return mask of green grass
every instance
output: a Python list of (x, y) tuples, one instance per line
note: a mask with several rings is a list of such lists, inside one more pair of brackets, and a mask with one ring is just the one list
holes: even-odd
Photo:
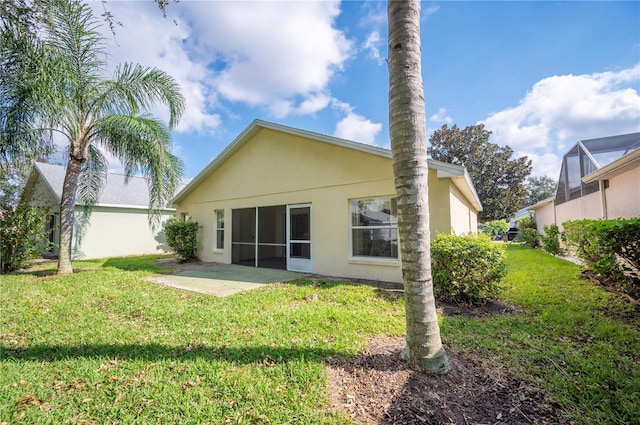
[(586, 280), (579, 278), (580, 267), (537, 250), (511, 244), (508, 248), (508, 274), (504, 282), (506, 290), (500, 298), (522, 308), (522, 312), (514, 315), (477, 319), (447, 317), (443, 319), (442, 331), (446, 342), (457, 347), (484, 352), (509, 368), (513, 373), (547, 391), (550, 401), (560, 402), (570, 417), (578, 423), (640, 424), (640, 338), (638, 312), (620, 297), (602, 290)]
[[(404, 300), (363, 285), (303, 280), (219, 298), (167, 288), (142, 280), (146, 276), (164, 271), (152, 261), (156, 256), (75, 262), (74, 267), (81, 272), (65, 277), (53, 276), (53, 267), (0, 277), (0, 423), (195, 423), (351, 424), (346, 416), (328, 412), (324, 360), (330, 356), (350, 356), (361, 350), (373, 335), (402, 335), (404, 331)], [(570, 263), (517, 245), (508, 245), (509, 270), (502, 299), (523, 308), (520, 314), (482, 318), (442, 317), (443, 342), (460, 350), (483, 352), (521, 378), (543, 389), (550, 400), (559, 403), (577, 423), (640, 423), (640, 334), (629, 304), (577, 278), (580, 268)]]
[(396, 299), (366, 286), (304, 281), (246, 292), (225, 299), (167, 288), (141, 280), (154, 269), (148, 257), (74, 263), (75, 268), (81, 272), (62, 278), (51, 275), (54, 269), (40, 270), (33, 274), (3, 276), (0, 298), (1, 308), (0, 423), (59, 423), (84, 421), (102, 423), (291, 423), (328, 424), (349, 423), (345, 416), (326, 414), (327, 399), (324, 359), (334, 355), (349, 356), (362, 349), (368, 338), (377, 334), (401, 335), (403, 328), (403, 304)]

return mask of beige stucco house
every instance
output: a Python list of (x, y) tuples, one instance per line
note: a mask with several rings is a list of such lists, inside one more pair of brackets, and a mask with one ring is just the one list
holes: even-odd
[[(174, 198), (178, 217), (194, 219), (202, 226), (199, 239), (198, 256), (204, 261), (277, 268), (335, 276), (401, 282), (394, 183), (390, 150), (267, 122), (256, 120), (245, 130)], [(465, 168), (429, 160), (429, 186), (432, 236), (440, 232), (466, 234), (477, 230), (477, 212), (481, 210), (481, 204)]]
[[(75, 222), (73, 231), (72, 258), (78, 259), (100, 258), (166, 252), (163, 228), (154, 229), (149, 224), (149, 193), (146, 179), (139, 177), (131, 177), (127, 183), (124, 175), (109, 174), (97, 202), (88, 216), (84, 213), (84, 205), (76, 203)], [(59, 251), (59, 236), (60, 204), (65, 172), (65, 166), (40, 163), (35, 163), (27, 183), (25, 193), (33, 205), (47, 208), (50, 213), (46, 223), (49, 241), (55, 245), (45, 255), (57, 255)], [(167, 208), (161, 212), (161, 224), (175, 215), (175, 209)]]
[(555, 196), (544, 200), (528, 208), (534, 213), (538, 231), (542, 233), (545, 225), (556, 224), (562, 229), (562, 223), (569, 220), (584, 219), (601, 219), (632, 218), (640, 216), (640, 132), (622, 135), (579, 141), (564, 156)]

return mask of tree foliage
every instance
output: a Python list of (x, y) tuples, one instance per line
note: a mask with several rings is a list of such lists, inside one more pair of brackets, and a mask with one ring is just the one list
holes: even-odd
[[(60, 251), (58, 273), (72, 273), (70, 257), (76, 199), (77, 195), (89, 206), (95, 202), (106, 177), (108, 164), (103, 152), (108, 152), (121, 162), (127, 177), (140, 174), (148, 178), (150, 194), (150, 217), (157, 225), (160, 211), (174, 194), (182, 178), (182, 163), (171, 151), (171, 128), (175, 126), (184, 108), (184, 99), (176, 81), (161, 70), (128, 63), (117, 66), (111, 80), (106, 75), (106, 39), (98, 31), (99, 24), (89, 6), (77, 0), (47, 0), (44, 15), (36, 32), (29, 37), (25, 47), (20, 32), (8, 32), (3, 48), (15, 59), (15, 76), (4, 80), (2, 139), (9, 146), (27, 146), (34, 140), (52, 141), (55, 135), (67, 141), (69, 154), (60, 207)], [(168, 126), (145, 112), (163, 104), (169, 108)]]
[(543, 176), (539, 177), (529, 177), (525, 183), (526, 197), (522, 206), (524, 207), (533, 205), (543, 200), (555, 195), (556, 187), (556, 181), (548, 176)]
[(44, 222), (46, 215), (46, 211), (36, 209), (20, 199), (20, 194), (24, 183), (20, 175), (14, 176), (4, 173), (0, 178), (1, 189), (0, 194), (0, 273), (9, 273), (22, 268), (26, 265), (27, 261), (45, 249), (44, 243), (45, 237)]
[(510, 228), (509, 223), (505, 220), (493, 220), (483, 224), (481, 228), (482, 233), (487, 234), (491, 236), (499, 236), (505, 232)]
[(515, 213), (521, 206), (526, 196), (526, 190), (523, 183), (531, 172), (531, 160), (526, 157), (513, 158), (515, 152), (508, 146), (502, 146), (489, 142), (491, 132), (485, 129), (483, 124), (469, 126), (461, 130), (455, 124), (450, 129), (446, 124), (434, 132), (430, 138), (430, 154), (433, 159), (466, 167), (483, 206), (483, 210), (478, 216), (483, 221), (507, 218)]

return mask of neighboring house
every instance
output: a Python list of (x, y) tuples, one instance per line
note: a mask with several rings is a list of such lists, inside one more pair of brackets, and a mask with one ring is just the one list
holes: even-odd
[[(237, 138), (174, 198), (179, 217), (190, 217), (202, 226), (199, 239), (198, 256), (205, 261), (277, 268), (334, 276), (401, 282), (401, 273), (394, 182), (390, 150), (262, 121), (255, 120)], [(481, 209), (481, 204), (465, 168), (429, 160), (429, 193), (432, 237), (441, 232), (465, 234), (477, 231), (477, 214)]]
[(528, 208), (535, 214), (538, 231), (542, 232), (545, 225), (556, 224), (561, 228), (564, 221), (580, 219), (600, 219), (631, 218), (640, 216), (640, 132), (622, 135), (579, 141), (564, 155), (555, 197), (546, 199)]
[[(147, 180), (141, 177), (132, 177), (125, 184), (125, 175), (109, 174), (98, 200), (88, 217), (84, 212), (84, 205), (76, 203), (75, 222), (73, 232), (72, 259), (99, 258), (165, 252), (164, 232), (162, 228), (152, 229), (149, 223), (149, 196)], [(65, 171), (64, 166), (41, 163), (35, 163), (24, 192), (29, 197), (32, 204), (41, 207), (48, 208), (50, 212), (46, 223), (49, 241), (56, 245), (46, 254), (57, 255), (59, 251), (59, 236), (60, 204)], [(162, 211), (160, 222), (164, 222), (175, 215), (175, 209), (167, 208)]]

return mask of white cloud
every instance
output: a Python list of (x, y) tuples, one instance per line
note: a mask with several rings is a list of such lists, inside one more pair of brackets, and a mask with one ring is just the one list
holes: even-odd
[(297, 114), (302, 115), (312, 114), (325, 108), (329, 105), (331, 99), (328, 95), (324, 94), (319, 94), (317, 95), (313, 95), (302, 101), (296, 111)]
[(453, 119), (449, 114), (446, 108), (440, 107), (437, 112), (429, 117), (429, 121), (435, 122), (436, 123), (451, 124), (453, 123)]
[(547, 176), (557, 181), (559, 175), (562, 158), (562, 156), (549, 152), (543, 153), (539, 153), (531, 151), (515, 151), (515, 156), (519, 157), (526, 156), (532, 160), (532, 164), (534, 164), (532, 172), (532, 176), (538, 177), (543, 176)]
[(438, 11), (440, 7), (437, 5), (430, 5), (422, 10), (422, 19), (427, 19), (430, 15), (434, 14)]
[(338, 122), (334, 135), (337, 137), (345, 139), (373, 145), (375, 142), (375, 138), (382, 128), (382, 124), (373, 122), (360, 115), (354, 113), (350, 111), (343, 119)]
[(384, 59), (380, 53), (379, 47), (382, 43), (379, 32), (376, 30), (369, 34), (362, 46), (364, 50), (369, 52), (369, 56), (375, 60), (379, 66), (384, 63)]
[[(116, 39), (119, 45), (110, 46), (110, 62), (117, 63), (127, 61), (158, 67), (178, 80), (186, 97), (187, 107), (177, 130), (183, 132), (209, 132), (218, 128), (222, 120), (217, 110), (225, 108), (222, 102), (229, 101), (265, 109), (273, 118), (313, 114), (329, 105), (328, 84), (352, 53), (352, 41), (348, 40), (343, 32), (335, 29), (335, 20), (340, 13), (339, 2), (334, 1), (316, 2), (182, 2), (170, 5), (168, 18), (164, 18), (154, 3), (128, 2), (107, 2), (108, 11), (125, 26), (116, 28)], [(103, 13), (101, 2), (92, 2), (96, 15)], [(166, 120), (167, 112), (160, 109), (153, 112)], [(106, 25), (102, 32), (111, 39), (112, 35)]]
[[(640, 78), (640, 64), (632, 68), (623, 70), (581, 75), (566, 75), (549, 77), (537, 82), (517, 106), (492, 114), (483, 122), (488, 130), (492, 131), (492, 141), (502, 145), (509, 145), (517, 151), (526, 151), (534, 161), (534, 175), (553, 175), (559, 173), (559, 162), (552, 159), (549, 155), (553, 155), (556, 159), (562, 156), (566, 148), (579, 140), (640, 131), (640, 96), (637, 89)], [(558, 168), (551, 173), (549, 168), (553, 165)]]
[[(186, 100), (186, 108), (176, 130), (180, 132), (198, 131), (203, 132), (214, 130), (221, 124), (220, 116), (212, 111), (216, 103), (216, 94), (207, 82), (212, 76), (206, 65), (192, 58), (185, 46), (186, 41), (193, 35), (189, 27), (177, 17), (177, 25), (169, 19), (165, 19), (154, 4), (108, 2), (108, 11), (124, 26), (115, 28), (115, 39), (106, 26), (101, 27), (107, 39), (113, 40), (109, 50), (109, 62), (113, 66), (123, 62), (132, 62), (161, 69), (176, 79), (180, 85)], [(161, 107), (151, 112), (168, 121), (168, 111)], [(96, 14), (102, 13), (102, 6), (91, 2)]]
[(501, 144), (507, 144), (515, 148), (543, 148), (559, 144), (569, 144), (578, 140), (632, 132), (640, 130), (640, 96), (636, 88), (640, 78), (640, 64), (633, 68), (616, 72), (607, 72), (584, 75), (567, 75), (550, 77), (537, 82), (517, 107), (491, 114), (484, 122), (487, 128), (493, 132), (493, 140)]
[(228, 100), (266, 108), (274, 115), (280, 117), (292, 113), (316, 112), (320, 99), (332, 77), (341, 69), (351, 53), (352, 44), (341, 31), (335, 29), (334, 22), (340, 12), (339, 3), (334, 1), (317, 2), (204, 2), (188, 3), (190, 24), (199, 37), (191, 42), (200, 50), (200, 54), (209, 56), (210, 61), (217, 70), (211, 83), (218, 94)]

